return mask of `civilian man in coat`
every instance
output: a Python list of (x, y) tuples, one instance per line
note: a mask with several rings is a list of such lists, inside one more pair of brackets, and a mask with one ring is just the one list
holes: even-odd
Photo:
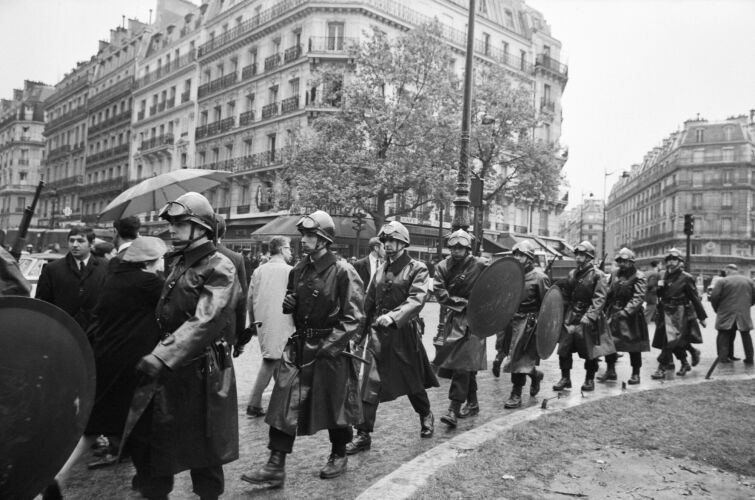
[[(618, 269), (612, 273), (606, 300), (606, 313), (608, 317), (609, 330), (613, 338), (617, 352), (628, 352), (632, 369), (632, 373), (628, 383), (632, 385), (640, 384), (640, 369), (642, 365), (641, 353), (650, 350), (649, 336), (643, 306), (646, 294), (646, 281), (645, 274), (634, 267), (635, 255), (629, 248), (621, 248), (615, 258)], [(615, 365), (619, 355), (615, 353), (606, 356), (607, 369), (605, 373), (597, 378), (601, 382), (617, 380)]]
[(441, 422), (454, 429), (462, 411), (461, 406), (466, 400), (465, 414), (476, 408), (479, 413), (476, 377), (477, 372), (486, 369), (486, 339), (473, 335), (469, 327), (466, 308), (472, 288), (485, 267), (485, 263), (471, 254), (473, 237), (465, 231), (460, 229), (450, 234), (446, 243), (451, 251), (451, 255), (436, 266), (436, 274), (434, 280), (434, 293), (440, 305), (444, 307), (443, 329), (436, 343), (436, 356), (432, 364), (438, 367), (438, 376), (451, 379), (449, 394), (450, 405), (447, 414), (441, 417)]
[(573, 353), (578, 353), (579, 357), (584, 359), (585, 381), (581, 387), (582, 391), (594, 391), (594, 376), (598, 369), (598, 358), (616, 353), (612, 337), (607, 329), (603, 310), (605, 305), (606, 287), (603, 274), (593, 263), (595, 252), (594, 246), (589, 241), (583, 241), (574, 248), (574, 254), (577, 267), (569, 272), (568, 277), (555, 283), (562, 289), (566, 306), (564, 323), (559, 341), (558, 356), (562, 377), (557, 384), (553, 386), (553, 390), (558, 391), (571, 387), (570, 371), (573, 365)]
[(430, 284), (428, 271), (425, 264), (410, 257), (406, 250), (410, 243), (409, 231), (400, 222), (392, 221), (384, 225), (379, 234), (379, 239), (384, 243), (387, 260), (379, 267), (370, 283), (365, 300), (365, 313), (367, 320), (365, 340), (372, 363), (366, 368), (369, 372), (364, 374), (362, 401), (364, 421), (356, 426), (357, 436), (346, 446), (347, 455), (370, 449), (378, 404), (406, 395), (420, 420), (420, 437), (430, 438), (434, 431), (434, 419), (426, 389), (439, 386), (422, 343), (423, 326), (419, 316), (427, 298)]
[(369, 240), (368, 245), (370, 249), (370, 253), (365, 257), (356, 261), (353, 266), (356, 270), (362, 280), (365, 289), (368, 287), (371, 280), (385, 257), (385, 252), (383, 244), (378, 237), (374, 237)]
[(96, 236), (90, 227), (73, 227), (68, 234), (69, 253), (63, 258), (45, 265), (40, 275), (36, 291), (36, 298), (49, 302), (57, 306), (74, 318), (84, 331), (88, 329), (93, 318), (93, 312), (99, 298), (101, 289), (107, 272), (107, 262), (91, 255), (91, 247)]
[(361, 280), (353, 267), (344, 260), (339, 260), (329, 249), (335, 238), (335, 226), (331, 217), (325, 212), (319, 210), (300, 219), (296, 226), (301, 234), (302, 252), (306, 255), (290, 272), (286, 296), (283, 302), (283, 312), (293, 314), (296, 331), (289, 340), (280, 362), (278, 375), (268, 408), (266, 421), (270, 426), (268, 447), (271, 451), (268, 463), (258, 470), (242, 476), (242, 480), (255, 484), (264, 484), (270, 487), (282, 487), (285, 479), (285, 458), (292, 450), (296, 435), (311, 435), (322, 429), (328, 429), (331, 445), (331, 452), (326, 464), (320, 471), (320, 479), (337, 478), (347, 470), (346, 446), (352, 439), (352, 426), (362, 422), (362, 411), (359, 393), (357, 368), (348, 351), (350, 341), (363, 325), (363, 309), (364, 294)]
[(750, 309), (755, 302), (755, 282), (739, 273), (736, 264), (728, 264), (726, 268), (726, 277), (717, 281), (713, 289), (710, 300), (716, 314), (716, 322), (715, 326), (718, 331), (717, 344), (719, 363), (730, 363), (731, 352), (730, 350), (732, 342), (737, 330), (740, 330), (745, 353), (745, 364), (753, 365), (753, 347), (751, 335), (752, 323)]
[(692, 369), (687, 361), (686, 351), (690, 349), (699, 356), (699, 351), (692, 348), (691, 343), (702, 343), (702, 337), (698, 322), (705, 328), (707, 315), (701, 303), (693, 276), (683, 271), (684, 261), (680, 250), (672, 248), (664, 259), (667, 270), (659, 284), (658, 291), (659, 302), (656, 317), (656, 326), (652, 346), (662, 350), (658, 358), (659, 366), (656, 372), (650, 376), (654, 379), (664, 379), (666, 371), (669, 365), (673, 371), (673, 355), (682, 363), (677, 375), (682, 376)]
[(230, 346), (235, 344), (235, 312), (241, 289), (233, 263), (219, 252), (211, 240), (215, 229), (215, 214), (207, 199), (198, 193), (188, 192), (161, 209), (160, 217), (168, 221), (173, 245), (171, 273), (166, 280), (157, 308), (157, 317), (163, 336), (161, 342), (137, 364), (137, 368), (148, 380), (157, 382), (157, 394), (137, 425), (143, 426), (148, 434), (147, 446), (132, 451), (133, 462), (144, 465), (137, 468), (141, 493), (151, 499), (166, 499), (173, 487), (173, 477), (177, 473), (190, 469), (194, 492), (202, 499), (217, 499), (224, 490), (223, 465), (238, 458), (238, 424), (236, 387)]
[(0, 296), (18, 295), (28, 297), (32, 287), (24, 277), (18, 265), (18, 263), (9, 252), (0, 245)]
[(247, 300), (248, 323), (251, 330), (257, 334), (262, 357), (262, 361), (253, 386), (246, 412), (248, 416), (255, 417), (263, 416), (267, 413), (262, 407), (262, 393), (268, 385), (281, 358), (288, 339), (294, 332), (296, 328), (291, 314), (284, 314), (281, 305), (285, 297), (289, 274), (292, 268), (290, 262), (292, 257), (291, 240), (285, 236), (275, 236), (269, 241), (270, 261), (256, 268), (252, 274)]
[(505, 408), (510, 409), (522, 407), (522, 390), (529, 375), (531, 379), (530, 396), (534, 398), (539, 392), (544, 373), (536, 369), (540, 361), (537, 349), (537, 344), (534, 338), (537, 325), (538, 314), (544, 297), (551, 284), (549, 279), (541, 269), (535, 266), (536, 258), (534, 245), (528, 241), (522, 241), (514, 246), (512, 254), (522, 265), (525, 270), (523, 299), (501, 338), (496, 341), (497, 354), (496, 359), (506, 359), (503, 367), (504, 373), (511, 373), (512, 389), (510, 397), (504, 404)]
[(245, 346), (251, 339), (251, 331), (246, 328), (246, 299), (248, 291), (248, 277), (242, 254), (234, 251), (225, 246), (222, 242), (226, 232), (226, 222), (224, 217), (220, 214), (216, 214), (216, 247), (217, 251), (227, 257), (234, 265), (241, 288), (242, 294), (236, 308), (236, 343), (234, 347), (234, 357), (238, 357), (243, 351)]
[(113, 226), (115, 235), (113, 242), (115, 246), (116, 254), (114, 258), (109, 261), (108, 268), (111, 272), (118, 266), (118, 260), (122, 258), (129, 246), (139, 237), (140, 221), (138, 217), (134, 216), (128, 216), (113, 222)]

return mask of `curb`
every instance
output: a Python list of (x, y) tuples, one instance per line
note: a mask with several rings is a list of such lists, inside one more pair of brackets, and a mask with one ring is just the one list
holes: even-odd
[[(684, 379), (676, 379), (655, 384), (624, 390), (618, 387), (604, 389), (597, 393), (593, 393), (588, 396), (582, 396), (579, 391), (572, 391), (568, 396), (557, 399), (546, 398), (553, 401), (545, 411), (539, 405), (520, 410), (494, 419), (480, 426), (463, 433), (419, 455), (382, 478), (356, 497), (359, 500), (405, 499), (412, 496), (427, 483), (428, 479), (444, 467), (453, 464), (457, 459), (471, 451), (476, 450), (488, 441), (518, 424), (535, 420), (545, 413), (559, 412), (566, 409), (611, 397), (654, 390), (662, 390), (669, 386), (698, 384), (712, 381), (700, 377)], [(755, 379), (755, 372), (746, 374), (720, 375), (714, 380), (739, 381)]]

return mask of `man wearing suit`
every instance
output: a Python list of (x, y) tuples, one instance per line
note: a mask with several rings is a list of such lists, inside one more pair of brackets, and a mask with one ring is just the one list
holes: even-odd
[(88, 227), (74, 227), (68, 232), (69, 253), (63, 258), (46, 265), (42, 270), (36, 292), (36, 298), (49, 302), (61, 308), (76, 320), (82, 328), (86, 331), (93, 319), (93, 311), (99, 297), (100, 292), (107, 270), (106, 262), (92, 255), (91, 249), (95, 236), (93, 230)]
[(382, 242), (376, 237), (374, 237), (369, 240), (370, 253), (365, 257), (355, 262), (353, 267), (355, 268), (363, 283), (366, 290), (377, 269), (381, 264), (384, 258), (385, 254)]
[[(128, 248), (135, 239), (139, 237), (140, 221), (138, 217), (134, 216), (130, 216), (114, 221), (113, 225), (115, 234), (114, 242), (117, 254), (115, 257), (122, 258)], [(117, 265), (117, 261), (116, 263), (112, 265)]]
[(734, 264), (728, 264), (726, 268), (726, 277), (717, 281), (713, 289), (710, 299), (712, 305), (717, 314), (715, 327), (718, 331), (717, 344), (719, 363), (730, 363), (732, 340), (738, 330), (740, 331), (745, 352), (745, 364), (753, 365), (753, 346), (750, 331), (753, 327), (749, 308), (755, 303), (755, 283), (750, 279), (738, 273), (738, 267)]

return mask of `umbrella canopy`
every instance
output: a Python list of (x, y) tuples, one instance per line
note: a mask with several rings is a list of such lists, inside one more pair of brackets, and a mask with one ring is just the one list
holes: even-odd
[(128, 216), (160, 210), (167, 203), (190, 191), (201, 193), (218, 185), (226, 180), (231, 172), (201, 169), (181, 169), (152, 177), (141, 182), (118, 195), (99, 215), (98, 219), (102, 221), (116, 220)]
[[(276, 235), (298, 237), (299, 233), (296, 227), (296, 223), (301, 219), (302, 215), (291, 215), (287, 216), (280, 216), (256, 230), (251, 236), (253, 240), (265, 240)], [(356, 238), (356, 232), (353, 228), (353, 222), (351, 217), (341, 216), (332, 216), (335, 226), (336, 239), (341, 238)], [(365, 226), (360, 235), (361, 239), (376, 235), (374, 221), (371, 219), (365, 219)]]

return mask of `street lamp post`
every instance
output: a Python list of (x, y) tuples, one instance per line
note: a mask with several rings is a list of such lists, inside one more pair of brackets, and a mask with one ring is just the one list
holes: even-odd
[[(606, 185), (607, 177), (617, 172), (616, 171), (608, 172), (604, 167), (603, 201), (602, 220), (601, 250), (601, 254), (606, 255), (605, 251), (606, 229), (606, 216), (607, 210)], [(625, 178), (629, 177), (629, 173), (623, 170), (621, 177)]]

